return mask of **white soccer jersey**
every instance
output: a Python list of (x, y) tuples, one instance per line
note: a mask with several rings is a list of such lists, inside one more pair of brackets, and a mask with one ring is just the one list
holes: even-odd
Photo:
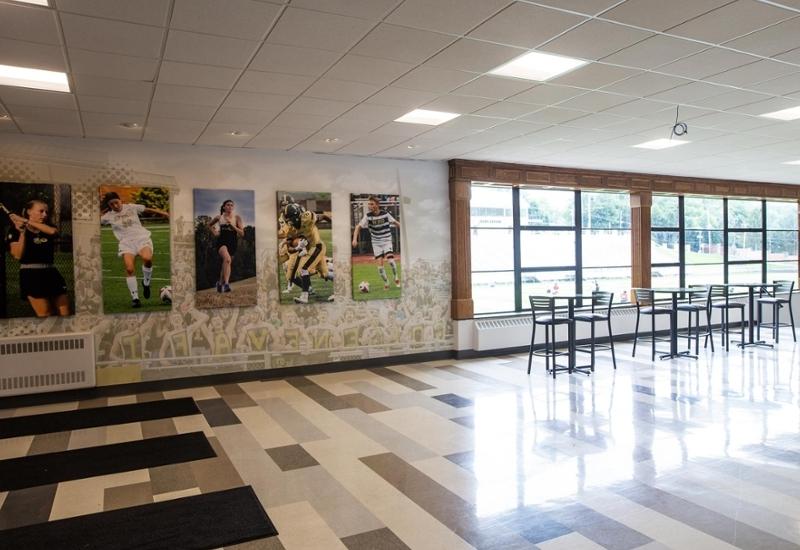
[(121, 210), (118, 212), (110, 210), (101, 216), (101, 223), (111, 226), (114, 234), (118, 241), (123, 242), (127, 242), (138, 241), (150, 238), (151, 233), (143, 227), (139, 218), (139, 214), (145, 211), (145, 206), (138, 204), (123, 204)]
[(368, 228), (373, 245), (391, 245), (392, 241), (391, 224), (397, 224), (396, 220), (387, 211), (381, 210), (376, 214), (367, 211), (358, 225), (363, 228)]

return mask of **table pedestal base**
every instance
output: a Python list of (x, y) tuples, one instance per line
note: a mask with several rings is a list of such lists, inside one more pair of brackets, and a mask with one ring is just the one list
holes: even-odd
[(736, 343), (737, 347), (743, 348), (751, 346), (759, 346), (763, 347), (774, 348), (774, 344), (767, 343), (766, 341), (761, 340), (759, 341), (748, 342), (742, 343)]
[(683, 350), (685, 351), (681, 351), (674, 353), (663, 353), (658, 356), (661, 360), (681, 357), (685, 357), (694, 359), (698, 359), (698, 356), (693, 354), (688, 350)]

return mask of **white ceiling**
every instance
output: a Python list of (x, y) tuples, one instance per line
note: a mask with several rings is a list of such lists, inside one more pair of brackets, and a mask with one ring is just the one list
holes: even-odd
[[(152, 141), (418, 159), (459, 158), (794, 183), (800, 182), (800, 167), (781, 163), (800, 159), (800, 121), (783, 122), (757, 117), (762, 113), (800, 105), (800, 0), (539, 0), (52, 0), (49, 9), (0, 0), (0, 63), (69, 72), (73, 95), (0, 86), (0, 132)], [(578, 57), (593, 62), (546, 84), (486, 75), (487, 71), (531, 49)], [(668, 136), (680, 103), (680, 119), (689, 125), (689, 145), (658, 151), (632, 149), (633, 144)], [(465, 115), (437, 127), (392, 122), (414, 107), (450, 111)], [(139, 128), (123, 128), (124, 122), (141, 124)]]

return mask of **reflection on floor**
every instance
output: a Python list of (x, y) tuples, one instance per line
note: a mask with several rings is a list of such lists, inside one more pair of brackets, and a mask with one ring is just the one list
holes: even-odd
[(188, 396), (195, 399), (202, 414), (0, 440), (0, 459), (117, 443), (199, 430), (207, 435), (218, 457), (0, 493), (0, 529), (248, 485), (253, 487), (280, 536), (235, 546), (248, 549), (513, 548), (569, 549), (598, 548), (800, 548), (800, 408), (800, 349), (786, 332), (777, 349), (752, 348), (653, 363), (646, 357), (630, 359), (630, 344), (617, 347), (618, 371), (612, 371), (610, 357), (600, 355), (594, 376), (561, 374), (555, 381), (545, 375), (543, 362), (537, 359), (531, 377), (525, 375), (527, 355), (421, 364), (121, 397), (0, 412), (4, 417)]

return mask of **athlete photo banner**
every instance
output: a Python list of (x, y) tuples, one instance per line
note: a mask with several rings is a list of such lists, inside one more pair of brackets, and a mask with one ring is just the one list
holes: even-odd
[(400, 253), (400, 195), (372, 194), (351, 194), (351, 252), (353, 300), (367, 300), (399, 298), (401, 294), (402, 283)]
[(257, 306), (257, 289), (254, 192), (250, 190), (204, 189), (193, 189), (194, 207), (195, 263), (196, 283), (195, 306), (199, 308)]
[(169, 188), (101, 185), (99, 189), (99, 200), (101, 231), (101, 249), (103, 284), (103, 305), (105, 313), (134, 313), (148, 311), (170, 310), (173, 298), (171, 282), (170, 195)]
[(74, 273), (71, 186), (64, 184), (33, 184), (10, 182), (0, 182), (0, 229), (4, 238), (0, 258), (0, 318), (64, 316), (72, 315), (74, 311)]
[(278, 212), (278, 240), (280, 304), (303, 304), (323, 302), (332, 302), (334, 298), (334, 284), (331, 200), (331, 193), (297, 192), (289, 192), (279, 191), (277, 196)]

